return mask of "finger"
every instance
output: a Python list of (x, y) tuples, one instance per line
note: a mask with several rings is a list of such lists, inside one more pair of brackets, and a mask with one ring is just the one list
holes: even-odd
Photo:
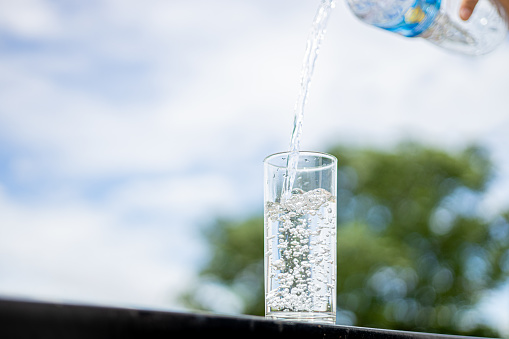
[(459, 14), (461, 19), (465, 21), (469, 19), (478, 1), (479, 0), (463, 0), (460, 6), (460, 9)]

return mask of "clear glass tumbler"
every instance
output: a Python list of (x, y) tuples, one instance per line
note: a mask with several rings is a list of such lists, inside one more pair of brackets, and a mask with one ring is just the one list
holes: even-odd
[(267, 318), (308, 322), (335, 323), (336, 315), (336, 225), (337, 158), (329, 154), (314, 152), (300, 152), (291, 195), (282, 193), (286, 178), (290, 175), (287, 165), (289, 152), (270, 155), (264, 161), (264, 198), (265, 202), (264, 217), (265, 312)]

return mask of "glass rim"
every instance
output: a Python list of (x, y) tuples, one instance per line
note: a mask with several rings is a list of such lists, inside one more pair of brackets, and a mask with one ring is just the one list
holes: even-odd
[[(299, 151), (300, 156), (301, 155), (313, 155), (328, 159), (332, 161), (331, 164), (324, 165), (315, 167), (309, 167), (304, 169), (300, 168), (297, 169), (300, 170), (306, 170), (326, 167), (333, 166), (338, 163), (338, 159), (333, 155), (328, 153), (316, 151)], [(287, 168), (287, 166), (279, 166), (275, 164), (270, 163), (269, 160), (275, 157), (285, 155), (287, 156), (293, 152), (290, 151), (281, 151), (283, 152), (279, 152), (269, 155), (263, 159), (263, 164), (278, 168)]]

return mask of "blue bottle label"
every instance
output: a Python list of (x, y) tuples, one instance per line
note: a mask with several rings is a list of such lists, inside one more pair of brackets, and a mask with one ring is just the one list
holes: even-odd
[(439, 11), (441, 0), (416, 0), (414, 4), (401, 16), (401, 20), (399, 22), (393, 23), (389, 26), (377, 26), (379, 27), (402, 35), (408, 37), (414, 37), (422, 33), (431, 25)]

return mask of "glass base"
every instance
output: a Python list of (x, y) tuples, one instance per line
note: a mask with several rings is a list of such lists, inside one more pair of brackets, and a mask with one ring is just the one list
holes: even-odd
[(270, 312), (266, 314), (266, 319), (280, 320), (291, 321), (312, 323), (335, 324), (336, 320), (336, 314), (332, 312), (301, 312), (278, 311), (274, 312)]

